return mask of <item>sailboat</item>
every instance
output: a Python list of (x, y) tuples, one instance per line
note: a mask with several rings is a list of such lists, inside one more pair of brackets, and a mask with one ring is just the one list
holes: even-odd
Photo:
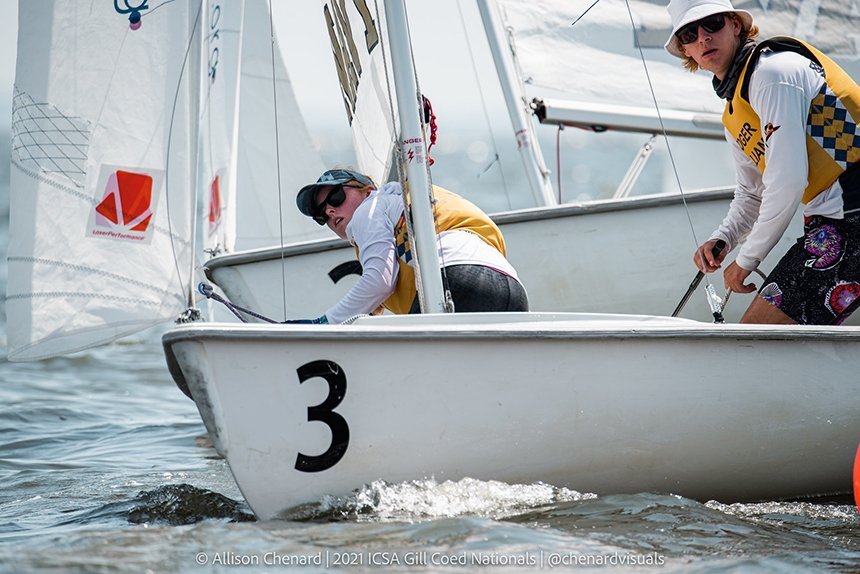
[[(703, 240), (724, 217), (733, 189), (719, 185), (734, 177), (728, 162), (723, 162), (724, 175), (707, 188), (679, 191), (672, 176), (665, 184), (639, 183), (647, 191), (631, 197), (630, 190), (656, 144), (648, 138), (665, 127), (673, 139), (673, 148), (679, 155), (687, 148), (698, 149), (702, 140), (714, 142), (707, 153), (727, 154), (720, 118), (720, 105), (705, 74), (690, 75), (661, 50), (668, 30), (668, 18), (661, 2), (631, 0), (636, 27), (634, 35), (624, 0), (604, 0), (571, 29), (572, 12), (583, 11), (558, 0), (530, 3), (478, 1), (512, 119), (511, 138), (517, 137), (531, 183), (520, 190), (534, 196), (536, 207), (493, 213), (509, 244), (509, 257), (528, 289), (532, 310), (640, 313), (670, 313), (690, 276), (693, 245), (687, 218)], [(226, 252), (206, 263), (207, 274), (236, 303), (277, 319), (318, 316), (348, 291), (360, 270), (351, 247), (339, 239), (331, 238), (309, 242), (294, 242), (251, 250)], [(573, 126), (596, 131), (643, 133), (641, 149), (618, 188), (606, 198), (558, 205), (548, 192), (549, 178), (531, 122), (524, 114), (532, 108), (544, 124)], [(329, 28), (339, 70), (354, 66), (354, 86), (347, 81), (343, 90), (353, 123), (360, 167), (379, 181), (387, 175), (390, 152), (390, 123), (375, 105), (386, 101), (384, 74), (378, 61), (384, 44), (354, 54), (348, 46), (362, 46), (367, 32), (361, 12), (348, 5), (342, 15), (334, 2), (323, 6), (334, 15)], [(832, 47), (844, 64), (859, 61), (838, 39), (857, 19), (845, 12), (842, 24), (804, 28), (812, 14), (806, 9), (791, 28), (792, 33)], [(663, 114), (657, 117), (639, 58), (638, 47), (658, 47), (658, 59), (649, 65)], [(761, 268), (768, 271), (802, 232), (799, 215)], [(711, 312), (702, 298), (685, 307), (683, 316), (707, 321)], [(785, 31), (784, 17), (794, 17), (794, 6), (772, 7), (763, 22), (775, 21)], [(750, 300), (738, 295), (725, 311), (726, 320), (737, 321)], [(692, 171), (717, 172), (719, 168), (701, 164), (702, 151), (690, 155)], [(302, 286), (285, 284), (279, 278), (301, 274)], [(608, 159), (619, 174), (626, 168), (625, 160)], [(762, 16), (763, 6), (743, 6)], [(367, 135), (367, 126), (387, 127)], [(468, 185), (452, 188), (468, 196)], [(373, 113), (374, 120), (363, 120), (363, 113)], [(367, 11), (373, 14), (373, 2), (367, 2)], [(706, 103), (691, 109), (689, 102)], [(612, 73), (595, 76), (604, 68)], [(637, 238), (634, 248), (628, 238)]]
[(860, 428), (859, 329), (854, 327), (712, 325), (686, 319), (649, 316), (560, 313), (446, 314), (433, 243), (421, 245), (420, 227), (432, 225), (426, 160), (404, 0), (384, 1), (397, 97), (402, 155), (412, 201), (424, 309), (434, 311), (423, 315), (361, 317), (349, 325), (180, 325), (163, 336), (169, 368), (178, 385), (194, 399), (217, 450), (226, 457), (240, 489), (258, 518), (288, 517), (299, 506), (329, 495), (342, 496), (371, 481), (456, 480), (465, 477), (527, 483), (537, 481), (598, 493), (661, 491), (702, 499), (741, 501), (830, 494), (849, 491), (851, 460)]
[[(351, 325), (314, 326), (185, 323), (170, 330), (163, 339), (168, 366), (178, 385), (192, 397), (218, 452), (225, 456), (244, 496), (260, 519), (285, 516), (297, 505), (348, 492), (371, 480), (490, 478), (512, 482), (542, 481), (600, 493), (657, 490), (701, 498), (744, 500), (848, 492), (850, 460), (860, 429), (859, 330), (855, 328), (722, 326), (656, 316), (544, 313), (455, 315), (435, 312), (417, 316), (363, 317)], [(20, 2), (19, 53), (13, 120), (12, 193), (7, 304), (9, 360), (35, 359), (79, 350), (180, 315), (192, 321), (195, 256), (193, 189), (211, 187), (199, 140), (210, 136), (198, 128), (212, 103), (211, 62), (213, 43), (231, 35), (209, 33), (222, 3), (202, 1), (125, 9), (118, 4)], [(426, 158), (415, 89), (402, 86), (411, 63), (403, 0), (387, 0), (398, 109), (398, 128), (414, 157)], [(432, 242), (416, 242), (427, 310), (442, 310)], [(425, 189), (426, 167), (413, 162), (406, 168), (418, 227), (427, 230)]]

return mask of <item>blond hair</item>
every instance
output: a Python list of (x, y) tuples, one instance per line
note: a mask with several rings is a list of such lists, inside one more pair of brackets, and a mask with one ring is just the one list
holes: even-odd
[[(759, 33), (759, 29), (754, 23), (747, 27), (745, 26), (743, 21), (733, 12), (726, 13), (731, 20), (741, 24), (741, 30), (738, 37), (741, 44), (747, 39), (754, 39), (758, 37)], [(700, 68), (698, 64), (692, 57), (685, 55), (683, 58), (683, 64), (684, 68), (692, 72), (697, 72)], [(675, 46), (681, 54), (685, 54), (683, 46), (677, 37), (673, 37), (673, 41)]]

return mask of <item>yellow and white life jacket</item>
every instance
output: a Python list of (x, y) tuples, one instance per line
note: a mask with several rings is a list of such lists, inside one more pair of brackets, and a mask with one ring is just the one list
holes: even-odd
[[(465, 199), (449, 191), (434, 185), (433, 191), (436, 202), (434, 206), (434, 214), (437, 225), (437, 234), (444, 231), (461, 230), (473, 233), (502, 254), (506, 256), (506, 248), (502, 234), (494, 222), (479, 208)], [(382, 303), (385, 308), (396, 314), (408, 314), (416, 294), (415, 275), (414, 268), (409, 264), (412, 260), (412, 252), (407, 231), (405, 212), (396, 224), (394, 233), (399, 269), (395, 288), (391, 295)]]
[[(820, 92), (811, 102), (807, 122), (808, 183), (802, 198), (804, 205), (827, 189), (849, 169), (855, 174), (860, 164), (860, 133), (856, 124), (860, 117), (860, 88), (854, 80), (832, 60), (811, 45), (791, 37), (781, 36), (762, 41), (752, 52), (744, 66), (732, 98), (727, 104), (722, 119), (724, 125), (747, 156), (764, 172), (766, 164), (765, 146), (760, 119), (749, 102), (749, 83), (762, 50), (794, 51), (822, 67), (825, 81)], [(843, 184), (843, 190), (846, 209), (854, 205), (860, 206), (860, 188), (847, 189)]]

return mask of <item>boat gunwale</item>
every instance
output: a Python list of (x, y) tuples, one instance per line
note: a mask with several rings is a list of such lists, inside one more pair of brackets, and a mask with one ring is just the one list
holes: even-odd
[[(719, 187), (686, 192), (682, 194), (658, 194), (616, 199), (598, 200), (582, 203), (554, 206), (543, 206), (495, 213), (490, 215), (494, 222), (500, 225), (582, 216), (593, 214), (607, 213), (688, 203), (694, 203), (732, 198), (734, 187)], [(230, 267), (334, 250), (350, 248), (350, 243), (338, 238), (298, 242), (281, 246), (245, 250), (212, 258), (204, 264), (206, 275), (212, 280), (211, 273), (222, 267)]]
[[(165, 347), (181, 341), (202, 339), (219, 340), (316, 340), (335, 339), (342, 343), (347, 341), (420, 340), (434, 339), (447, 341), (478, 338), (491, 339), (547, 339), (570, 340), (613, 339), (714, 339), (725, 338), (745, 340), (783, 340), (860, 341), (860, 327), (795, 325), (791, 326), (747, 325), (715, 326), (705, 323), (696, 326), (638, 325), (613, 328), (597, 327), (591, 322), (583, 326), (563, 328), (542, 327), (527, 329), (470, 324), (457, 325), (409, 326), (332, 325), (320, 326), (258, 324), (238, 326), (228, 324), (186, 325), (177, 327), (163, 334), (162, 341)], [(525, 323), (508, 323), (508, 325), (522, 325)]]

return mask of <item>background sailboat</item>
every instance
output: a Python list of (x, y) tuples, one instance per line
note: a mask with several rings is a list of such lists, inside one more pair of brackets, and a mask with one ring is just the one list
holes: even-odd
[[(274, 209), (279, 203), (279, 192), (284, 191), (284, 201), (291, 201), (290, 191), (322, 171), (323, 163), (311, 140), (294, 96), (292, 85), (285, 68), (277, 38), (272, 39), (268, 2), (264, 0), (242, 0), (235, 2), (209, 2), (207, 6), (203, 43), (207, 63), (201, 83), (201, 195), (204, 199), (205, 242), (210, 254), (323, 238), (323, 230), (292, 209)], [(276, 129), (290, 137), (276, 138)], [(290, 168), (278, 171), (279, 162)], [(212, 198), (218, 198), (217, 204), (210, 207)]]
[[(173, 378), (194, 400), (217, 449), (227, 458), (238, 484), (255, 513), (263, 519), (289, 517), (296, 507), (327, 495), (342, 496), (365, 483), (379, 479), (400, 482), (432, 476), (451, 481), (466, 477), (521, 482), (541, 481), (598, 492), (670, 491), (704, 499), (743, 500), (831, 493), (850, 490), (849, 464), (860, 428), (860, 384), (855, 376), (860, 329), (848, 327), (715, 326), (682, 319), (580, 314), (501, 313), (495, 314), (439, 314), (364, 317), (349, 325), (183, 325), (164, 335), (165, 350)], [(415, 136), (416, 115), (408, 109), (410, 98), (418, 112), (409, 45), (393, 50), (394, 67), (409, 73), (396, 75), (404, 162), (415, 206), (424, 190), (413, 177), (425, 170), (423, 141)], [(386, 0), (392, 44), (407, 36), (404, 0)], [(415, 208), (416, 243), (433, 219)], [(811, 381), (804, 373), (827, 366), (828, 379)], [(726, 360), (726, 370), (705, 368), (716, 356)], [(785, 400), (789, 396), (804, 393), (804, 401)]]
[[(839, 491), (841, 462), (854, 447), (858, 431), (857, 328), (719, 328), (684, 320), (570, 315), (488, 315), (371, 318), (348, 327), (189, 325), (173, 330), (165, 339), (170, 367), (179, 384), (190, 390), (218, 450), (225, 455), (256, 513), (266, 518), (323, 493), (343, 493), (368, 476), (402, 479), (421, 476), (492, 476), (513, 481), (538, 476), (619, 490), (650, 488), (739, 499)], [(165, 58), (159, 74), (145, 83), (163, 104), (137, 110), (156, 113), (144, 121), (152, 129), (124, 131), (122, 108), (110, 98), (80, 104), (81, 91), (32, 81), (23, 66), (19, 90), (41, 106), (20, 99), (16, 110), (24, 120), (18, 127), (13, 225), (15, 265), (30, 265), (31, 292), (9, 290), (10, 336), (14, 320), (38, 316), (38, 339), (12, 345), (25, 356), (78, 348), (72, 341), (94, 342), (97, 327), (117, 335), (131, 324), (107, 320), (127, 310), (142, 325), (156, 318), (133, 309), (151, 300), (121, 299), (120, 290), (155, 291), (145, 270), (136, 284), (113, 268), (102, 269), (106, 254), (160, 272), (168, 250), (184, 254), (177, 271), (160, 278), (177, 287), (179, 304), (191, 283), (192, 244), (157, 226), (193, 212), (188, 196), (197, 172), (192, 166), (195, 129), (177, 142), (171, 138), (170, 117), (194, 124), (192, 79), (205, 77), (195, 67), (193, 55), (200, 13), (173, 2), (176, 10), (132, 28), (108, 9), (76, 13), (79, 21), (91, 20), (103, 34), (28, 35), (22, 54), (72, 37), (82, 53), (101, 52), (103, 38), (112, 38), (128, 49), (84, 79), (113, 90), (117, 62), (140, 56), (137, 33), (166, 47), (146, 54)], [(77, 118), (95, 118), (90, 128), (62, 134), (92, 134), (83, 144), (88, 152), (79, 174), (72, 154), (23, 156), (34, 133), (40, 150), (67, 147), (51, 138), (61, 117), (69, 126), (88, 125)], [(745, 370), (727, 389), (723, 373), (700, 370), (717, 353)], [(55, 245), (56, 231), (38, 224), (57, 220), (56, 206), (74, 223), (66, 245)], [(41, 298), (66, 307), (61, 316), (40, 315), (38, 306), (21, 304)], [(24, 30), (37, 32), (45, 15), (22, 10)], [(422, 374), (421, 385), (403, 386), (400, 375), (410, 368)], [(805, 373), (826, 363), (829, 378), (810, 382)], [(775, 485), (772, 476), (775, 465), (790, 479)], [(284, 386), (283, 373), (295, 370), (299, 382)], [(68, 285), (95, 285), (93, 293), (64, 289)], [(123, 77), (140, 96), (139, 77)], [(788, 388), (805, 401), (782, 401)], [(53, 264), (61, 254), (80, 258)], [(132, 133), (130, 144), (112, 145)], [(496, 407), (488, 406), (487, 396), (497, 397)], [(143, 159), (157, 166), (142, 170)], [(634, 400), (612, 403), (620, 395)], [(30, 190), (22, 203), (17, 193)], [(59, 272), (44, 273), (43, 264)]]
[[(528, 288), (533, 309), (629, 312), (670, 312), (691, 271), (690, 255), (695, 244), (673, 172), (666, 167), (662, 141), (650, 142), (646, 134), (595, 135), (581, 144), (589, 146), (589, 155), (612, 169), (600, 169), (575, 157), (574, 171), (590, 182), (566, 193), (578, 198), (608, 197), (610, 201), (497, 213), (495, 217), (509, 241), (509, 256)], [(616, 92), (620, 102), (650, 110), (652, 130), (659, 129), (624, 2), (606, 0), (573, 30), (558, 2), (503, 6), (510, 15), (527, 82), (528, 97), (564, 95), (580, 107), (580, 125), (602, 125), (584, 105)], [(351, 251), (342, 241), (328, 240), (226, 255), (208, 262), (209, 275), (235, 302), (275, 318), (319, 315), (350, 288), (357, 268)], [(714, 156), (728, 156), (716, 114), (720, 107), (705, 75), (691, 76), (666, 57), (650, 66), (660, 103), (669, 107), (696, 102), (687, 124), (714, 139), (703, 151), (676, 137), (676, 157), (682, 185), (688, 189), (710, 171), (712, 183), (731, 184), (732, 172), (728, 162), (710, 161)], [(365, 15), (376, 13), (369, 1), (362, 10), (347, 5), (344, 10), (323, 2), (323, 10), (337, 15), (326, 32), (331, 38), (347, 120), (370, 108), (380, 118), (379, 104), (387, 99), (385, 80), (371, 60), (385, 53), (384, 40), (368, 51)], [(731, 190), (727, 186), (720, 191), (688, 192), (691, 226), (703, 236), (715, 228), (724, 215)], [(391, 138), (383, 129), (369, 136), (361, 126), (371, 122), (353, 121), (353, 136), (357, 150), (369, 149), (363, 157), (388, 158)], [(657, 149), (654, 160), (618, 187), (631, 159), (618, 151), (636, 152), (641, 145)], [(633, 2), (637, 23), (636, 38), (652, 29), (651, 21), (665, 21), (651, 3)], [(469, 183), (451, 182), (452, 188), (483, 204), (505, 201), (505, 194), (472, 196)], [(616, 85), (608, 84), (595, 66), (600, 51), (605, 65), (616, 71)], [(711, 313), (702, 302), (687, 307), (686, 316), (707, 319)], [(290, 288), (277, 278), (296, 275), (306, 278), (307, 286)], [(728, 320), (737, 319), (745, 306), (741, 300), (728, 309)], [(519, 202), (531, 202), (527, 183), (521, 179)], [(637, 248), (631, 251), (621, 233), (639, 238)], [(778, 253), (789, 247), (796, 230), (785, 237)], [(550, 91), (545, 84), (553, 78), (563, 79)], [(657, 197), (626, 199), (628, 195), (643, 194)], [(563, 63), (548, 70), (546, 61)], [(632, 120), (616, 113), (621, 124)], [(694, 127), (708, 120), (711, 128)], [(430, 94), (433, 81), (423, 84)], [(611, 253), (612, 264), (606, 264), (606, 253)], [(636, 81), (634, 89), (620, 85)], [(763, 266), (767, 270), (774, 263), (768, 259)], [(505, 113), (498, 121), (509, 123)], [(702, 168), (703, 153), (709, 160)], [(445, 174), (443, 164), (435, 171)], [(444, 174), (436, 183), (445, 184)]]

